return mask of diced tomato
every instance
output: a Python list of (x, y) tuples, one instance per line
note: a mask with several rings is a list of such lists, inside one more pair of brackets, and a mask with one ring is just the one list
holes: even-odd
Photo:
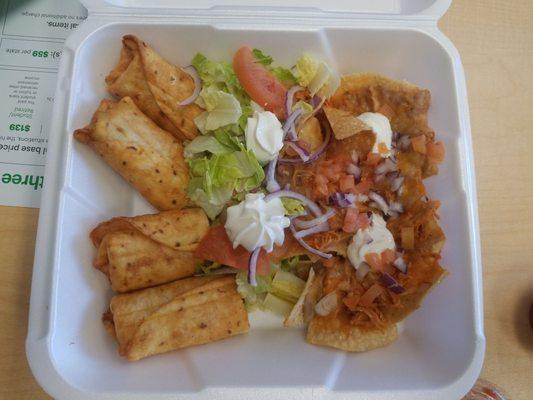
[(380, 255), (376, 253), (367, 253), (364, 258), (365, 258), (366, 263), (375, 271), (382, 271), (383, 267), (382, 260)]
[(396, 258), (396, 254), (394, 250), (390, 249), (385, 249), (381, 254), (381, 259), (383, 264), (392, 264)]
[(375, 166), (380, 162), (382, 158), (380, 154), (369, 152), (365, 161), (366, 164), (370, 166)]
[(358, 194), (368, 194), (372, 185), (372, 178), (368, 177), (362, 177), (361, 181), (356, 185), (355, 186), (353, 190), (353, 193)]
[[(239, 269), (243, 270), (247, 270), (251, 253), (247, 251), (244, 247), (240, 246), (234, 249), (223, 225), (219, 225), (211, 228), (198, 245), (195, 251), (195, 256), (199, 259), (212, 261)], [(266, 251), (262, 250), (259, 255), (257, 266), (257, 273), (260, 275), (265, 275), (269, 273), (270, 269), (270, 262), (268, 257)]]
[(380, 285), (376, 283), (370, 287), (361, 297), (359, 301), (359, 304), (364, 307), (370, 307), (377, 297), (378, 297), (383, 293), (384, 289), (381, 285)]
[(328, 187), (328, 182), (329, 182), (327, 177), (323, 175), (315, 175), (314, 184), (315, 182), (314, 193), (315, 197), (319, 197), (328, 196), (329, 192)]
[(356, 231), (360, 229), (365, 229), (370, 225), (370, 221), (368, 215), (365, 213), (360, 213), (357, 218), (356, 227)]
[(414, 151), (419, 153), (422, 154), (426, 154), (426, 136), (422, 134), (417, 136), (411, 137), (411, 143)]
[(244, 89), (251, 99), (267, 110), (273, 112), (279, 119), (286, 119), (285, 104), (287, 90), (264, 66), (258, 63), (254, 56), (250, 47), (244, 46), (237, 50), (233, 59), (233, 67), (237, 77)]
[(358, 210), (355, 208), (348, 208), (345, 216), (342, 229), (343, 231), (348, 233), (352, 233), (356, 232), (357, 228)]
[(339, 181), (340, 189), (343, 192), (350, 192), (355, 189), (355, 180), (353, 175), (343, 175)]
[(343, 302), (347, 308), (351, 311), (355, 311), (356, 308), (359, 303), (361, 297), (355, 294), (350, 294), (345, 297), (344, 296)]
[(427, 154), (428, 158), (434, 163), (440, 163), (444, 161), (445, 155), (445, 148), (443, 143), (439, 141), (440, 142), (430, 142), (432, 141), (428, 142), (426, 146)]

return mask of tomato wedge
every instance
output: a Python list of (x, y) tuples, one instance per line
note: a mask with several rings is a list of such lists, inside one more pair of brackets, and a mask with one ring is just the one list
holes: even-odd
[(253, 101), (257, 103), (265, 109), (274, 113), (280, 119), (286, 119), (285, 105), (287, 90), (266, 68), (257, 62), (250, 47), (244, 46), (237, 50), (233, 59), (233, 67), (237, 77), (246, 92)]
[[(212, 261), (239, 269), (243, 270), (247, 270), (251, 253), (247, 251), (244, 247), (240, 246), (234, 249), (223, 225), (219, 225), (211, 228), (199, 244), (195, 251), (195, 256), (200, 259)], [(266, 251), (262, 250), (259, 256), (257, 266), (257, 273), (260, 275), (267, 275), (270, 271), (270, 263)]]

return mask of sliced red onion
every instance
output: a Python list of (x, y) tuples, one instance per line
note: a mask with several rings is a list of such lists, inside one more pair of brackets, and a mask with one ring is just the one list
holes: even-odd
[(320, 96), (316, 95), (314, 95), (311, 100), (311, 104), (313, 107), (315, 109), (320, 106), (320, 105), (322, 102), (322, 98)]
[(356, 200), (357, 200), (357, 196), (353, 194), (349, 193), (335, 192), (329, 196), (329, 202), (337, 207), (346, 208), (355, 206)]
[(300, 201), (316, 216), (322, 215), (322, 212), (319, 206), (314, 202), (305, 196), (297, 192), (289, 190), (278, 190), (280, 191), (273, 192), (265, 196), (265, 201), (268, 201), (272, 199), (278, 197), (286, 197), (295, 199)]
[(389, 206), (389, 209), (396, 212), (401, 213), (404, 211), (404, 208), (402, 203), (398, 202), (391, 202)]
[(370, 266), (366, 263), (364, 262), (359, 265), (359, 266), (356, 270), (356, 278), (359, 282), (363, 281), (366, 276), (370, 270)]
[[(328, 259), (329, 259), (333, 256), (331, 254), (323, 252), (308, 245), (303, 239), (299, 238), (295, 238), (302, 247), (311, 253), (323, 258)], [(291, 231), (293, 234), (293, 236), (297, 233), (293, 225), (291, 223), (290, 227)]]
[(192, 103), (196, 100), (199, 95), (202, 88), (202, 83), (200, 78), (194, 66), (191, 65), (186, 67), (182, 68), (183, 71), (190, 75), (193, 80), (195, 87), (193, 93), (189, 97), (182, 101), (177, 105), (184, 106)]
[(309, 152), (295, 142), (293, 142), (287, 141), (286, 144), (296, 152), (303, 162), (305, 162), (309, 160)]
[(290, 88), (287, 92), (285, 107), (286, 107), (286, 115), (289, 116), (293, 113), (292, 108), (294, 100), (294, 95), (298, 92), (302, 90), (304, 90), (304, 88), (298, 85), (295, 85)]
[(275, 158), (270, 161), (267, 168), (266, 179), (266, 187), (267, 191), (271, 193), (277, 191), (281, 189), (281, 187), (277, 181), (275, 176), (276, 174), (276, 168), (278, 159), (278, 155)]
[(389, 172), (395, 171), (397, 168), (395, 163), (389, 158), (387, 158), (382, 162), (375, 168), (374, 173), (377, 175), (386, 174)]
[(301, 163), (308, 163), (314, 161), (324, 152), (330, 141), (331, 137), (331, 132), (328, 128), (326, 131), (326, 137), (325, 137), (323, 142), (319, 148), (313, 153), (309, 155), (309, 159), (307, 161), (303, 161), (300, 159), (295, 158), (291, 159), (287, 158), (280, 158), (279, 161), (281, 163), (290, 163), (294, 164)]
[(257, 286), (256, 275), (257, 264), (258, 258), (261, 248), (262, 247), (257, 247), (251, 254), (249, 261), (248, 279), (248, 283), (252, 286)]
[(315, 305), (314, 309), (317, 314), (321, 316), (325, 316), (329, 315), (333, 311), (334, 311), (337, 306), (338, 302), (337, 293), (335, 292), (331, 292), (320, 299)]
[(357, 165), (359, 161), (359, 156), (357, 152), (358, 151), (352, 150), (351, 155), (352, 162)]
[(374, 182), (378, 183), (382, 181), (385, 177), (385, 175), (384, 174), (380, 174), (378, 175), (374, 175), (374, 179), (373, 177)]
[(393, 266), (394, 266), (400, 271), (405, 274), (407, 273), (408, 267), (405, 261), (402, 256), (400, 256), (396, 258), (397, 259), (393, 262)]
[(310, 228), (301, 230), (302, 231), (297, 231), (294, 235), (295, 239), (301, 239), (307, 236), (312, 235), (318, 233), (324, 232), (329, 230), (329, 225), (326, 223), (322, 223), (317, 225)]
[(347, 168), (347, 172), (355, 177), (355, 179), (359, 179), (361, 176), (361, 169), (356, 164), (352, 163), (350, 164), (349, 164)]
[(320, 216), (311, 220), (302, 220), (294, 219), (293, 222), (295, 226), (296, 227), (300, 229), (305, 229), (317, 226), (322, 224), (326, 224), (327, 226), (327, 221), (333, 216), (335, 215), (336, 211), (333, 209), (329, 209), (327, 212)]
[(402, 294), (405, 290), (392, 276), (384, 272), (381, 276), (381, 281), (388, 289), (397, 294)]
[(303, 114), (303, 110), (302, 108), (298, 108), (291, 113), (290, 113), (288, 117), (283, 126), (283, 131), (286, 137), (287, 136), (288, 136), (288, 140), (295, 141), (298, 139), (296, 130), (295, 125), (296, 120)]
[(389, 210), (389, 207), (387, 203), (384, 198), (380, 195), (374, 192), (370, 192), (368, 196), (368, 197), (376, 203), (378, 207), (384, 214), (388, 214)]
[(398, 176), (392, 180), (391, 186), (391, 190), (394, 192), (398, 191), (402, 185), (404, 181), (405, 178), (402, 176)]

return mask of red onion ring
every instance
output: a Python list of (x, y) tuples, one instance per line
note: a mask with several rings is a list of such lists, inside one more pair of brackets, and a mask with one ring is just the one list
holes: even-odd
[(313, 153), (309, 155), (309, 159), (307, 161), (303, 161), (300, 159), (279, 158), (279, 163), (290, 164), (304, 163), (304, 164), (315, 161), (325, 150), (329, 143), (332, 135), (331, 136), (331, 132), (328, 128), (326, 131), (326, 136), (323, 142), (319, 148)]
[(306, 162), (309, 158), (309, 153), (307, 150), (300, 146), (295, 142), (293, 142), (287, 141), (286, 144), (296, 152), (303, 162)]
[(295, 199), (300, 201), (317, 217), (323, 214), (319, 206), (314, 202), (305, 196), (297, 192), (284, 189), (286, 190), (280, 190), (266, 195), (264, 200), (267, 202), (274, 198), (281, 197), (286, 197)]
[(293, 104), (294, 96), (297, 92), (304, 90), (304, 88), (298, 85), (295, 85), (290, 88), (287, 92), (285, 105), (286, 109), (286, 115), (289, 116), (293, 113), (292, 108)]
[(298, 231), (294, 234), (295, 239), (304, 238), (304, 237), (318, 233), (324, 232), (329, 230), (329, 225), (326, 223), (322, 223), (304, 230)]
[(293, 223), (297, 228), (301, 229), (305, 229), (310, 228), (326, 223), (327, 226), (327, 221), (333, 216), (337, 213), (334, 209), (329, 209), (327, 212), (318, 217), (311, 220), (301, 220), (295, 219), (294, 218)]
[(296, 120), (303, 114), (303, 110), (302, 108), (298, 108), (290, 114), (289, 115), (283, 126), (283, 131), (286, 137), (287, 136), (288, 136), (288, 140), (292, 141), (296, 141), (298, 139), (296, 130), (295, 125)]
[(387, 203), (384, 198), (380, 195), (374, 192), (369, 192), (369, 193), (368, 197), (377, 204), (378, 208), (385, 214), (388, 214), (389, 210), (389, 207)]
[[(308, 245), (303, 239), (294, 237), (302, 247), (311, 253), (323, 258), (328, 259), (329, 259), (333, 256), (329, 253), (325, 253)], [(293, 236), (297, 233), (293, 225), (291, 223), (290, 227), (291, 231), (293, 234)]]
[(388, 289), (397, 294), (402, 294), (405, 290), (392, 276), (384, 272), (381, 276), (381, 281)]
[(248, 283), (252, 286), (257, 286), (256, 274), (258, 257), (261, 249), (261, 247), (257, 247), (251, 254), (249, 261), (248, 279)]
[(277, 181), (275, 176), (276, 174), (276, 167), (278, 159), (278, 155), (275, 158), (270, 161), (267, 168), (266, 179), (266, 187), (267, 191), (271, 193), (277, 191), (281, 189), (281, 187)]
[(199, 95), (202, 88), (202, 83), (200, 78), (194, 66), (191, 65), (180, 69), (190, 75), (193, 80), (195, 87), (193, 92), (191, 96), (180, 102), (178, 105), (181, 106), (189, 105), (195, 101)]

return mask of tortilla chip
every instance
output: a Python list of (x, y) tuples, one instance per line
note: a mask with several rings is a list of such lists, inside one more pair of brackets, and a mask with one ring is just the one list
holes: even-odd
[(300, 126), (298, 128), (298, 137), (301, 142), (300, 143), (305, 145), (307, 150), (312, 153), (316, 151), (323, 143), (323, 136), (319, 120), (315, 117), (310, 117)]
[(175, 250), (161, 245), (141, 234), (136, 232), (117, 232), (106, 235), (107, 254), (109, 262), (109, 278), (113, 291), (124, 292), (152, 286), (168, 282), (185, 277), (193, 275), (195, 271), (196, 260), (192, 252)]
[(331, 347), (347, 351), (356, 352), (363, 352), (388, 345), (397, 339), (398, 335), (396, 324), (389, 325), (383, 329), (364, 330), (350, 324), (348, 319), (342, 314), (331, 315), (324, 317), (315, 315), (309, 324), (306, 337), (307, 341), (312, 344)]
[(365, 123), (360, 120), (352, 113), (348, 111), (336, 109), (336, 108), (324, 106), (323, 108), (335, 137), (338, 140), (342, 140), (361, 132), (371, 130)]
[(120, 354), (133, 361), (153, 355), (195, 345), (204, 344), (247, 332), (249, 328), (248, 318), (243, 302), (236, 289), (234, 276), (209, 277), (194, 277), (158, 287), (116, 296), (112, 299), (110, 309), (112, 313)]
[(110, 166), (137, 189), (152, 205), (161, 210), (181, 209), (187, 202), (186, 194), (189, 178), (188, 167), (184, 159), (182, 145), (169, 133), (160, 128), (141, 112), (128, 96), (118, 102), (107, 100), (103, 100), (94, 115), (90, 124), (86, 128), (75, 130), (74, 137), (79, 141), (88, 145), (101, 155)]
[(284, 327), (301, 327), (305, 326), (304, 313), (304, 308), (305, 302), (309, 300), (307, 297), (310, 290), (313, 285), (315, 278), (315, 273), (313, 268), (310, 268), (308, 277), (305, 286), (296, 303), (293, 307), (290, 313), (286, 318), (284, 322)]
[(179, 103), (190, 96), (195, 89), (194, 82), (190, 75), (165, 60), (138, 38), (132, 35), (125, 35), (123, 39), (123, 46), (119, 62), (106, 78), (106, 83), (109, 91), (119, 97), (131, 97), (138, 107), (158, 125), (182, 140), (194, 138), (198, 133), (194, 120), (203, 110), (194, 103), (181, 107)]
[(351, 113), (356, 116), (365, 112), (382, 112), (389, 117), (393, 131), (410, 135), (432, 132), (428, 125), (427, 115), (430, 104), (430, 90), (422, 89), (405, 81), (398, 81), (374, 74), (355, 74), (342, 77), (340, 88), (328, 102), (328, 105)]

